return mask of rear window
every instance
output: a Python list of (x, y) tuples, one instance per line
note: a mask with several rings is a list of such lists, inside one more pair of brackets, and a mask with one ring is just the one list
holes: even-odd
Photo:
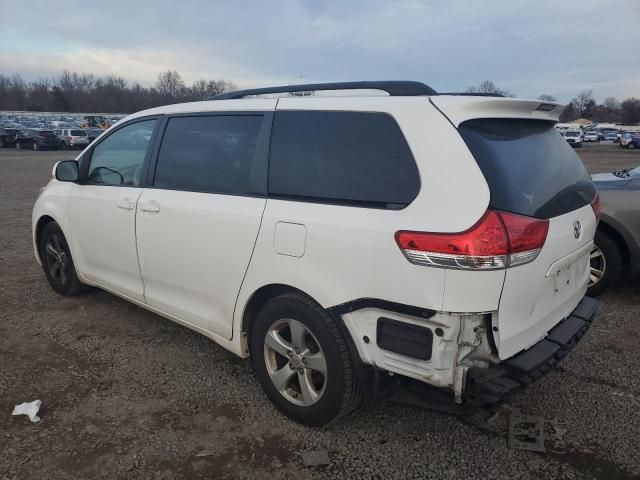
[(539, 120), (497, 119), (475, 119), (460, 124), (459, 131), (476, 160), (490, 188), (492, 208), (539, 218), (550, 218), (564, 214), (589, 204), (595, 197), (596, 189), (579, 157), (561, 136), (557, 134), (551, 122)]
[(398, 125), (392, 117), (383, 113), (316, 111), (281, 111), (276, 113), (272, 135), (269, 170), (269, 195), (312, 202), (345, 204), (378, 208), (403, 208), (417, 196), (420, 184), (418, 171), (410, 149)]
[(83, 130), (71, 130), (71, 136), (87, 136), (87, 133)]

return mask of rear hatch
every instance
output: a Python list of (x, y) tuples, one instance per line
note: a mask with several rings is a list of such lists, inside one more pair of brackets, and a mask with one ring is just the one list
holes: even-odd
[(560, 109), (551, 104), (532, 101), (497, 98), (465, 97), (431, 97), (431, 101), (453, 122), (479, 165), (490, 189), (490, 209), (548, 221), (547, 237), (535, 258), (527, 263), (507, 268), (497, 315), (494, 319), (494, 337), (500, 359), (508, 358), (538, 342), (556, 324), (571, 313), (585, 293), (589, 272), (589, 255), (597, 223), (592, 203), (596, 198), (596, 189), (579, 157), (553, 127)]

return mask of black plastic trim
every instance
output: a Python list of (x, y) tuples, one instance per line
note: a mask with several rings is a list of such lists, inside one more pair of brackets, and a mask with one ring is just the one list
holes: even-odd
[(335, 199), (324, 197), (312, 197), (301, 195), (281, 194), (269, 192), (268, 196), (270, 199), (277, 200), (330, 205), (363, 208), (390, 210), (402, 210), (407, 207), (410, 203), (394, 203), (367, 201), (344, 199)]
[(372, 89), (385, 91), (391, 96), (409, 96), (438, 95), (435, 90), (421, 82), (413, 81), (358, 81), (356, 82), (343, 82), (310, 84), (279, 86), (234, 91), (220, 94), (210, 97), (209, 100), (240, 99), (252, 95), (321, 91)]
[(376, 334), (376, 342), (379, 348), (405, 356), (424, 361), (428, 360), (432, 357), (433, 333), (429, 328), (422, 326), (383, 317), (377, 319)]
[(368, 308), (374, 308), (402, 314), (410, 316), (428, 319), (434, 316), (437, 312), (433, 310), (375, 298), (360, 298), (355, 300), (343, 303), (329, 308), (328, 310), (332, 313), (339, 316), (356, 311)]
[(584, 297), (571, 314), (549, 331), (547, 337), (528, 349), (512, 357), (497, 365), (487, 368), (472, 367), (467, 371), (465, 394), (466, 403), (471, 406), (486, 407), (505, 401), (518, 390), (540, 378), (560, 362), (578, 343), (590, 326), (595, 317), (598, 305), (597, 301), (590, 297)]
[(496, 93), (490, 93), (470, 92), (446, 92), (442, 93), (438, 93), (438, 95), (443, 96), (443, 95), (450, 96), (472, 96), (489, 97), (493, 97), (504, 98), (506, 97), (502, 94)]

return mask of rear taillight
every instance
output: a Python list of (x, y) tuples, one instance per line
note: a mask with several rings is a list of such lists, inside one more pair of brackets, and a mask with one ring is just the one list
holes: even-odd
[(600, 217), (601, 213), (600, 201), (599, 194), (596, 193), (596, 195), (594, 199), (591, 204), (594, 214), (596, 218), (596, 222), (599, 222)]
[(450, 268), (487, 270), (488, 269), (499, 269), (527, 263), (535, 259), (544, 244), (548, 230), (548, 220), (541, 220), (505, 212), (488, 210), (473, 227), (463, 232), (455, 233), (440, 233), (400, 231), (395, 234), (396, 242), (409, 261), (415, 264)]

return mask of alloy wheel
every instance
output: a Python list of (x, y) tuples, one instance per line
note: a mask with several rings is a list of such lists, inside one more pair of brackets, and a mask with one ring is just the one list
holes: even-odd
[(327, 362), (323, 351), (317, 339), (307, 327), (299, 321), (291, 319), (282, 319), (275, 322), (268, 330), (264, 340), (264, 357), (268, 374), (276, 389), (289, 401), (294, 404), (307, 407), (313, 405), (321, 399), (327, 384)]
[(52, 234), (48, 239), (45, 245), (45, 251), (47, 258), (47, 267), (52, 278), (56, 281), (63, 285), (66, 284), (69, 275), (68, 268), (68, 260), (67, 255), (60, 238), (57, 234)]
[(606, 269), (606, 259), (601, 249), (594, 245), (594, 247), (590, 254), (590, 273), (588, 286), (590, 287), (598, 283), (603, 277), (605, 273)]

